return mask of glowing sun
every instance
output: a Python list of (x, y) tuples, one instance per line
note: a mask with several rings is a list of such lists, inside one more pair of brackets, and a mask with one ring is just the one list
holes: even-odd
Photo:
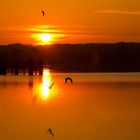
[(31, 37), (35, 39), (36, 43), (35, 41), (35, 44), (42, 45), (52, 44), (53, 40), (53, 35), (51, 34), (43, 33), (39, 33), (37, 34), (32, 34)]
[(40, 40), (43, 44), (49, 44), (51, 42), (52, 36), (48, 34), (39, 34), (39, 36), (38, 36)]

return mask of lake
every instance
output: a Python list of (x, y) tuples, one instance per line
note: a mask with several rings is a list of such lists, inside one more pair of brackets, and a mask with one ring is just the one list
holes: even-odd
[[(51, 73), (46, 70), (42, 76), (9, 76), (11, 75), (4, 76), (0, 76), (0, 140), (47, 140), (51, 139), (62, 140), (140, 140), (140, 73)], [(72, 77), (73, 81), (73, 85), (68, 81), (65, 85), (64, 79), (68, 76)], [(54, 136), (51, 135), (49, 128), (51, 129)], [(51, 89), (48, 87), (52, 85)]]

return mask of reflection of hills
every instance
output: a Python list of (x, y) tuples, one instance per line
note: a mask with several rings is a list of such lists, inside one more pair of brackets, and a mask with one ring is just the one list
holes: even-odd
[(29, 62), (33, 58), (35, 62), (39, 60), (43, 60), (44, 64), (49, 66), (51, 68), (50, 69), (62, 72), (92, 72), (96, 71), (97, 72), (114, 71), (118, 72), (119, 71), (140, 71), (140, 43), (125, 43), (121, 42), (121, 43), (112, 43), (105, 44), (101, 43), (89, 44), (58, 44), (46, 46), (39, 46), (33, 47), (33, 46), (17, 44), (7, 45), (0, 46), (0, 70), (4, 67), (10, 67), (13, 65), (24, 66), (28, 66)]

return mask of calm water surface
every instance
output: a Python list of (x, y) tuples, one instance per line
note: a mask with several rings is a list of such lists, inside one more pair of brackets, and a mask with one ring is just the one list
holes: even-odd
[[(62, 140), (140, 140), (140, 73), (75, 73), (71, 74), (65, 73), (50, 73), (46, 71), (43, 76), (0, 76), (0, 140), (47, 140), (51, 139)], [(67, 76), (73, 77), (74, 84), (69, 83), (65, 84), (63, 79)], [(50, 127), (54, 133), (54, 137), (50, 135), (47, 131)], [(47, 88), (54, 82), (54, 84), (51, 89)]]

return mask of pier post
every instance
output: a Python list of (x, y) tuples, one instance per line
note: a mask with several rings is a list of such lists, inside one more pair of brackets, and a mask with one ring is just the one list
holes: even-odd
[(43, 61), (41, 59), (39, 62), (39, 75), (43, 75)]
[(4, 67), (0, 69), (0, 74), (5, 75), (6, 75), (6, 67)]
[(19, 69), (16, 65), (15, 70), (15, 75), (18, 75), (19, 73)]
[(33, 67), (31, 65), (29, 68), (29, 75), (33, 75)]

